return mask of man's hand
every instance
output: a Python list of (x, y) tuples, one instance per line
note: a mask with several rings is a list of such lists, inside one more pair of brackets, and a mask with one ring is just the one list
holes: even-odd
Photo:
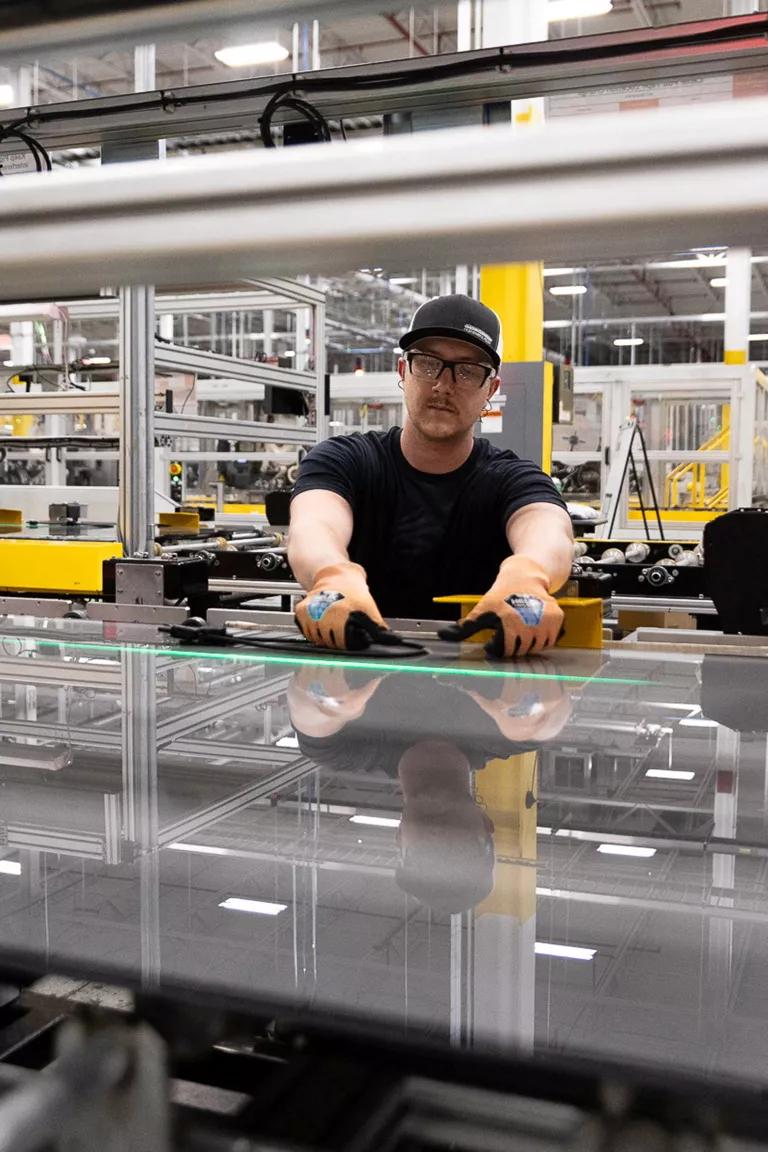
[(322, 738), (331, 736), (342, 730), (346, 725), (362, 716), (370, 700), (385, 677), (372, 675), (356, 687), (350, 688), (343, 668), (326, 668), (313, 664), (296, 671), (287, 689), (287, 699), (292, 726), (302, 735)]
[(502, 735), (514, 743), (542, 743), (555, 739), (571, 716), (572, 699), (566, 684), (552, 675), (555, 670), (549, 661), (534, 660), (526, 663), (525, 671), (531, 673), (531, 679), (519, 678), (502, 678), (500, 691), (498, 681), (483, 681), (476, 690), (461, 688), (494, 722)]
[(561, 609), (548, 590), (548, 577), (542, 566), (524, 555), (508, 557), (501, 565), (498, 576), (493, 586), (463, 621), (438, 631), (439, 638), (453, 641), (466, 639), (485, 629), (494, 629), (495, 636), (485, 647), (489, 655), (508, 658), (536, 653), (554, 645), (560, 633), (564, 617)]
[(382, 631), (386, 631), (386, 625), (368, 588), (366, 573), (362, 567), (350, 561), (343, 561), (321, 568), (316, 574), (312, 588), (304, 599), (296, 606), (295, 615), (296, 623), (305, 638), (317, 645), (342, 650), (361, 650), (378, 639)]

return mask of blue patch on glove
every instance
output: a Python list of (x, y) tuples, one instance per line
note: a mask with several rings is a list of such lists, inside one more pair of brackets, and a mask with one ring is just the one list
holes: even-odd
[(540, 622), (544, 613), (544, 602), (539, 598), (534, 596), (514, 594), (506, 598), (506, 603), (519, 614), (524, 624), (529, 627), (536, 627)]
[(331, 591), (321, 591), (314, 594), (307, 602), (307, 611), (310, 618), (315, 622), (319, 622), (327, 610), (336, 602), (344, 598), (342, 593)]

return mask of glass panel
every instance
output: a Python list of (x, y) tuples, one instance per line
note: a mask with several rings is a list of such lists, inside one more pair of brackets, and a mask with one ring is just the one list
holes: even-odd
[(460, 1035), (479, 1049), (566, 1051), (767, 1083), (768, 1019), (763, 978), (768, 937), (764, 868), (768, 846), (764, 751), (768, 665), (758, 660), (654, 653), (557, 651), (552, 657), (505, 666), (487, 662), (480, 645), (457, 654), (437, 641), (414, 661), (338, 660), (251, 650), (189, 653), (154, 644), (141, 629), (124, 627), (141, 647), (106, 642), (104, 625), (73, 621), (6, 620), (0, 638), (0, 784), (4, 838), (0, 863), (0, 949), (22, 950), (42, 969), (160, 989), (178, 981), (264, 1000), (390, 1026), (416, 1038)]
[(730, 407), (728, 397), (709, 394), (703, 399), (689, 392), (662, 392), (638, 391), (631, 395), (631, 416), (636, 419), (643, 432), (648, 450), (689, 452), (715, 450), (729, 451)]
[(587, 452), (600, 454), (602, 447), (602, 425), (604, 398), (602, 390), (587, 393), (577, 392), (574, 397), (574, 418), (572, 424), (555, 424), (553, 428), (553, 452), (559, 455), (564, 452)]
[(755, 505), (768, 503), (768, 388), (761, 377), (757, 378), (756, 385), (755, 429), (753, 479), (752, 500)]
[[(725, 461), (712, 461), (698, 453), (695, 458), (677, 457), (672, 459), (658, 460), (650, 453), (650, 472), (657, 502), (664, 512), (689, 512), (703, 515), (718, 514), (728, 509), (729, 464)], [(629, 482), (629, 520), (641, 520), (641, 500), (648, 512), (653, 508), (653, 498), (648, 476), (641, 457), (635, 455), (635, 462), (640, 488), (638, 493), (638, 484), (630, 471)]]

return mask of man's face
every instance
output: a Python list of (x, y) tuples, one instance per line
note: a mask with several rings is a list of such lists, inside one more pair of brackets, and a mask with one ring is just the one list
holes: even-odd
[[(451, 368), (445, 368), (437, 379), (422, 378), (415, 369), (409, 369), (407, 361), (401, 358), (398, 369), (403, 385), (406, 408), (411, 421), (420, 433), (429, 440), (446, 441), (457, 439), (473, 428), (480, 416), (488, 399), (498, 388), (499, 381), (494, 371), (484, 385), (469, 386), (455, 382)], [(490, 366), (492, 362), (482, 350), (461, 340), (438, 337), (424, 338), (409, 349), (409, 353), (420, 353), (450, 361), (463, 361)], [(457, 378), (461, 371), (457, 368)]]

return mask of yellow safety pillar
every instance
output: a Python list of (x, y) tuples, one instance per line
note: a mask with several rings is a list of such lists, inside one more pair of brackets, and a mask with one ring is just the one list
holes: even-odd
[[(494, 889), (476, 909), (476, 917), (488, 913), (500, 913), (524, 922), (534, 915), (536, 874), (535, 863), (537, 850), (535, 789), (537, 752), (529, 752), (507, 758), (490, 761), (478, 776), (477, 796), (493, 823), (496, 864)], [(522, 861), (529, 862), (521, 867)]]
[(747, 363), (751, 308), (751, 250), (746, 248), (732, 248), (727, 251), (726, 262), (725, 308), (724, 361), (725, 365), (743, 365)]

